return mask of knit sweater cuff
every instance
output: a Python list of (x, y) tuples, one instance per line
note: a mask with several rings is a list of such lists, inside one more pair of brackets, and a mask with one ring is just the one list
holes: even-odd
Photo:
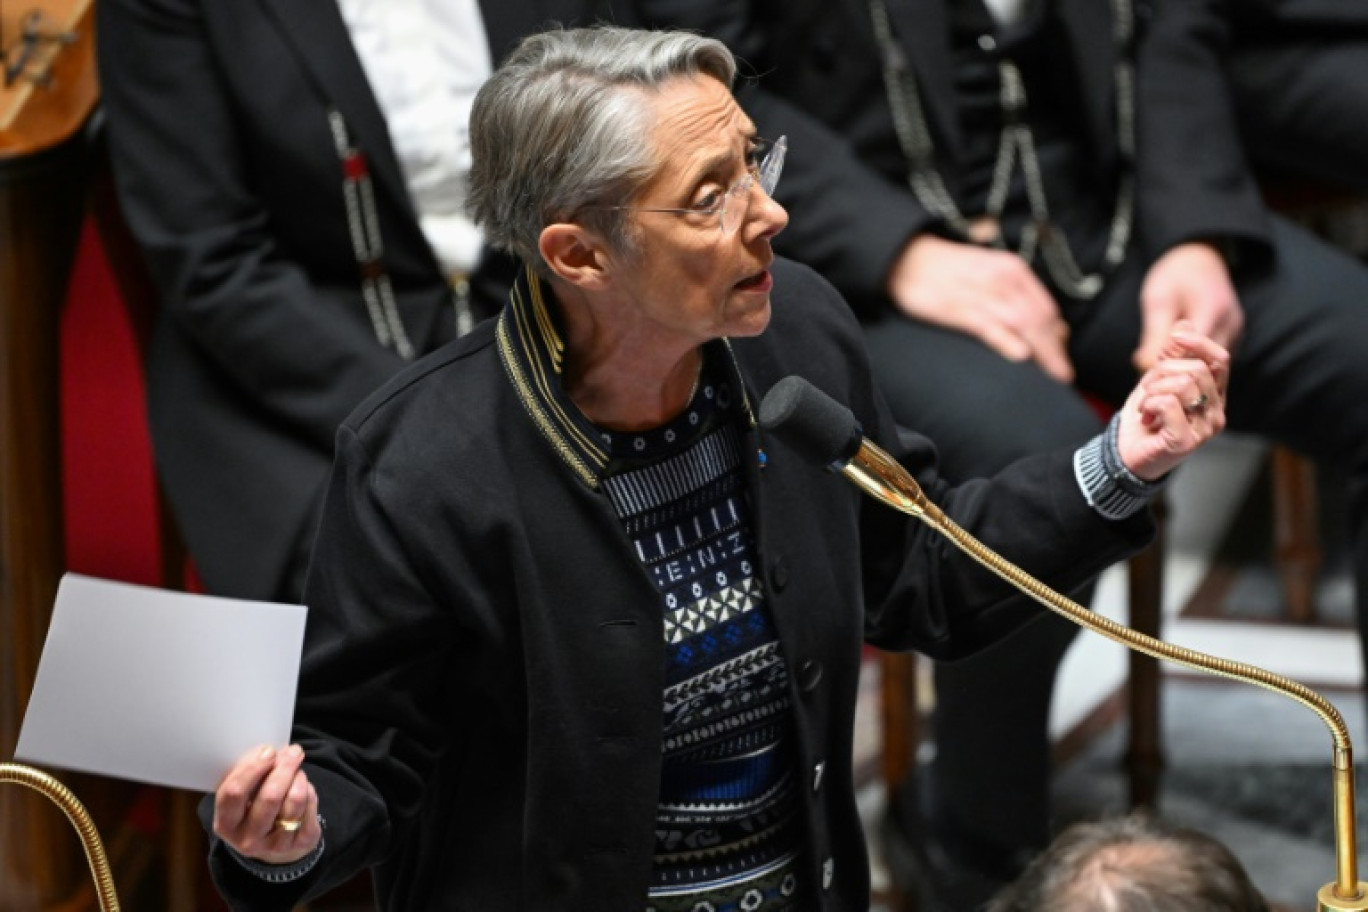
[(1111, 520), (1125, 519), (1145, 508), (1152, 497), (1162, 489), (1170, 476), (1166, 475), (1156, 482), (1148, 482), (1139, 478), (1129, 471), (1121, 460), (1117, 439), (1120, 417), (1119, 412), (1112, 419), (1105, 430), (1075, 452), (1073, 461), (1076, 480), (1087, 502), (1102, 516)]
[[(263, 862), (243, 856), (225, 843), (225, 848), (238, 863), (253, 875), (267, 882), (280, 884), (292, 882), (303, 877), (313, 869), (323, 854), (325, 841), (321, 835), (319, 842), (309, 854), (295, 862), (283, 864), (274, 864)], [(320, 828), (325, 824), (322, 815), (317, 815)]]

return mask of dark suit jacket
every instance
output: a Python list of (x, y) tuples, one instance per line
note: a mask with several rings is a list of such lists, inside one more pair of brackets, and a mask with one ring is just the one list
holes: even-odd
[[(731, 45), (757, 79), (737, 92), (764, 135), (787, 133), (791, 139), (787, 165), (776, 195), (793, 213), (789, 228), (776, 239), (776, 249), (814, 266), (836, 284), (859, 310), (867, 313), (882, 306), (884, 281), (894, 258), (912, 235), (939, 227), (907, 187), (907, 164), (897, 143), (866, 2), (858, 0), (638, 0), (643, 17), (651, 24), (682, 25), (713, 34)], [(1234, 236), (1258, 241), (1263, 237), (1256, 197), (1210, 193), (1192, 196), (1191, 189), (1166, 179), (1168, 170), (1189, 166), (1193, 147), (1158, 143), (1141, 148), (1140, 232), (1151, 254), (1193, 237)], [(1053, 0), (1068, 40), (1059, 58), (1080, 86), (1082, 131), (1090, 144), (1087, 157), (1103, 173), (1120, 165), (1115, 122), (1115, 55), (1108, 0)], [(964, 147), (954, 105), (948, 0), (888, 0), (893, 28), (915, 73), (944, 172), (953, 183)], [(1228, 168), (1234, 144), (1211, 149), (1218, 169)], [(1142, 104), (1166, 106), (1172, 102), (1163, 91), (1144, 97)], [(1158, 71), (1153, 80), (1167, 89), (1174, 77)], [(1163, 112), (1141, 111), (1147, 121), (1163, 120)], [(1142, 30), (1149, 9), (1138, 3)]]
[(1202, 0), (1207, 6), (1216, 1), (1224, 6), (1237, 28), (1246, 28), (1272, 34), (1286, 35), (1286, 28), (1298, 29), (1302, 27), (1338, 30), (1341, 36), (1343, 27), (1368, 27), (1368, 5), (1357, 0)]
[[(600, 480), (607, 459), (592, 429), (565, 395), (549, 354), (550, 322), (530, 312), (526, 293), (502, 317), (404, 371), (359, 407), (343, 427), (309, 583), (309, 620), (293, 735), (305, 748), (325, 823), (326, 846), (316, 869), (297, 882), (273, 886), (245, 871), (218, 845), (210, 859), (215, 878), (235, 909), (282, 910), (371, 864), (384, 910), (419, 912), (637, 912), (647, 897), (661, 764), (664, 639), (660, 595), (632, 549)], [(807, 886), (826, 912), (867, 912), (870, 873), (853, 788), (851, 741), (862, 641), (953, 658), (998, 639), (1043, 610), (954, 549), (928, 527), (873, 500), (755, 426), (749, 421), (742, 448), (761, 585), (788, 663), (802, 792)], [(903, 459), (931, 498), (968, 531), (1065, 592), (1145, 543), (1153, 527), (1147, 514), (1106, 522), (1081, 496), (1068, 451), (1030, 457), (993, 478), (950, 489), (934, 472), (934, 448), (923, 436), (897, 434), (874, 387), (858, 325), (831, 287), (804, 267), (777, 259), (772, 324), (761, 336), (712, 345), (754, 411), (777, 380), (797, 371), (851, 409), (867, 433)]]
[[(1214, 206), (1263, 221), (1261, 200), (1249, 158), (1275, 170), (1299, 173), (1348, 186), (1364, 186), (1362, 159), (1365, 149), (1363, 93), (1357, 92), (1368, 57), (1368, 4), (1355, 0), (1152, 0), (1152, 20), (1141, 51), (1142, 141), (1151, 156), (1150, 187), (1162, 186), (1161, 205), (1180, 210)], [(1319, 93), (1342, 92), (1322, 106), (1307, 101)], [(1182, 167), (1162, 167), (1165, 161), (1182, 162)]]
[[(341, 169), (326, 115), (331, 107), (341, 112), (369, 164), (387, 267), (406, 329), (419, 352), (430, 350), (454, 334), (450, 291), (418, 223), (381, 113), (334, 0), (104, 0), (97, 6), (100, 71), (115, 173), (124, 209), (160, 291), (161, 311), (147, 366), (150, 419), (159, 473), (201, 575), (215, 594), (270, 598), (314, 519), (339, 422), (364, 396), (403, 365), (400, 357), (377, 343), (369, 323), (345, 214)], [(594, 19), (593, 0), (490, 0), (481, 4), (496, 63), (517, 40), (553, 18), (568, 22)], [(511, 272), (489, 277), (501, 293)]]
[(1277, 176), (1298, 175), (1325, 184), (1368, 194), (1368, 84), (1368, 4), (1358, 0), (1226, 0), (1222, 8), (1208, 0), (1186, 13), (1198, 21), (1189, 23), (1184, 51), (1193, 56), (1215, 49), (1227, 65), (1238, 121), (1252, 156), (1259, 167)]

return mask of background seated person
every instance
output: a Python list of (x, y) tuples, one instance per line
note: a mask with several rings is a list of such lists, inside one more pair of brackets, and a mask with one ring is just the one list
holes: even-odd
[(339, 423), (371, 391), (417, 356), (432, 351), (498, 310), (517, 264), (491, 250), (465, 211), (469, 162), (468, 112), (477, 88), (518, 39), (554, 21), (586, 24), (600, 17), (597, 0), (434, 0), (397, 4), (364, 0), (234, 5), (182, 0), (101, 0), (96, 6), (101, 95), (121, 206), (158, 290), (159, 310), (146, 365), (149, 420), (159, 479), (206, 590), (224, 596), (298, 602)]

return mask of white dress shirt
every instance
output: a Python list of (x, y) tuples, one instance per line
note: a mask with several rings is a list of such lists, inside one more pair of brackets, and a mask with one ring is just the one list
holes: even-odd
[(471, 158), (468, 121), (475, 94), (493, 70), (488, 42), (478, 0), (338, 0), (339, 8), (384, 117), (424, 234), (446, 273), (452, 277), (471, 273), (480, 262), (482, 235), (465, 213)]

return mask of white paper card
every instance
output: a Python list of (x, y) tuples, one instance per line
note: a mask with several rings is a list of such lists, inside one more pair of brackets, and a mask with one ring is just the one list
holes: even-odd
[(210, 793), (238, 758), (258, 744), (286, 745), (290, 734), (306, 612), (303, 606), (239, 600), (177, 592), (66, 574), (60, 583), (49, 631), (16, 750), (16, 759), (36, 765), (69, 769)]

